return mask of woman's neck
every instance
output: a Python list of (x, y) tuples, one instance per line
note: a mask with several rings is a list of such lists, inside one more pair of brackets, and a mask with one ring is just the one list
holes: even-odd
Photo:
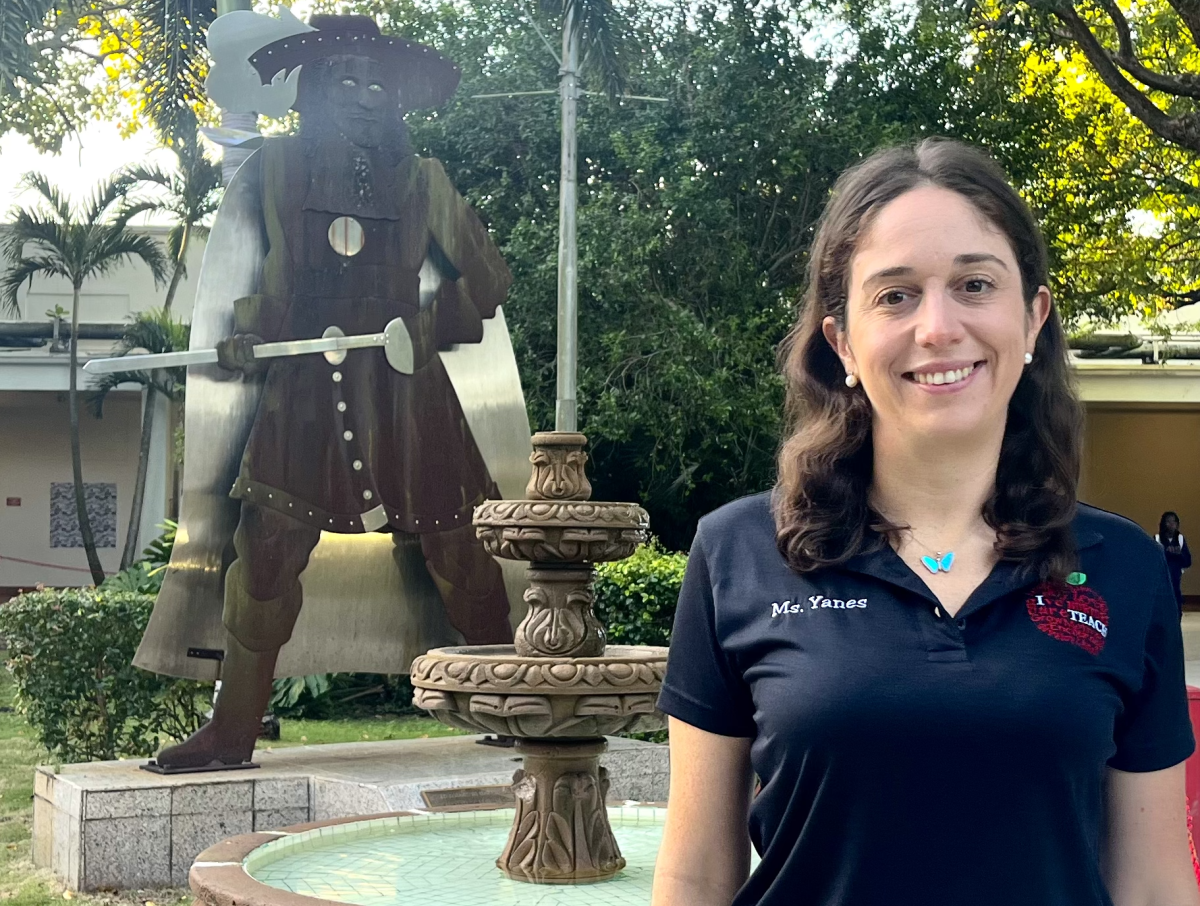
[(955, 545), (973, 533), (990, 532), (982, 518), (983, 507), (993, 492), (1003, 432), (967, 443), (952, 444), (939, 441), (915, 441), (910, 437), (890, 436), (876, 428), (874, 435), (874, 466), (871, 504), (889, 521), (911, 527), (916, 538), (925, 545)]

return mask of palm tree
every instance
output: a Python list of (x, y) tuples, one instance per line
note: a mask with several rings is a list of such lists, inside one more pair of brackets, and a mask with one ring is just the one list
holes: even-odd
[(154, 211), (171, 215), (174, 221), (167, 237), (167, 252), (170, 263), (171, 274), (163, 307), (169, 314), (180, 281), (186, 274), (186, 257), (192, 240), (204, 241), (210, 231), (204, 221), (216, 212), (221, 195), (221, 167), (204, 156), (192, 129), (191, 138), (172, 145), (180, 165), (176, 172), (168, 172), (153, 166), (136, 166), (124, 171), (129, 178), (139, 183), (148, 183), (165, 191), (165, 197), (154, 205)]
[[(162, 311), (139, 314), (123, 335), (114, 354), (123, 355), (138, 347), (153, 352), (167, 352), (188, 348), (186, 328), (170, 318), (170, 312), (180, 281), (186, 274), (186, 257), (192, 240), (203, 241), (210, 231), (204, 221), (216, 211), (220, 198), (221, 168), (203, 155), (197, 138), (194, 117), (183, 117), (179, 136), (171, 142), (179, 162), (178, 171), (166, 172), (157, 167), (139, 166), (126, 170), (125, 175), (138, 183), (148, 183), (165, 191), (163, 199), (155, 204), (155, 211), (172, 215), (174, 222), (167, 236), (167, 250), (171, 273)], [(138, 532), (141, 522), (153, 429), (155, 394), (162, 393), (174, 402), (182, 399), (185, 369), (109, 375), (93, 386), (99, 395), (94, 398), (97, 414), (108, 391), (123, 381), (140, 383), (145, 389), (139, 463), (125, 544), (120, 564), (122, 570), (127, 569), (138, 553)]]
[[(151, 448), (155, 395), (161, 394), (172, 402), (182, 402), (185, 390), (186, 368), (168, 368), (149, 371), (107, 373), (93, 385), (88, 404), (96, 417), (102, 417), (103, 405), (109, 392), (121, 384), (136, 383), (146, 389), (138, 467), (132, 498), (129, 524), (119, 569), (126, 570), (138, 555), (138, 540)], [(140, 312), (130, 319), (112, 354), (121, 357), (135, 350), (153, 353), (163, 353), (188, 349), (190, 326), (171, 317), (165, 306), (161, 309)], [(168, 305), (172, 291), (168, 290)]]
[(151, 206), (144, 203), (130, 203), (127, 197), (132, 182), (124, 175), (101, 183), (85, 203), (75, 206), (42, 174), (27, 174), (21, 186), (38, 194), (38, 202), (31, 208), (15, 207), (10, 215), (12, 224), (0, 247), (10, 266), (0, 278), (0, 307), (18, 312), (17, 290), (36, 276), (59, 276), (71, 282), (73, 297), (70, 345), (69, 396), (70, 439), (76, 504), (82, 541), (95, 585), (100, 585), (104, 579), (85, 502), (79, 434), (78, 375), (78, 331), (81, 289), (86, 280), (102, 275), (135, 258), (143, 260), (159, 285), (166, 280), (166, 259), (156, 240), (130, 230), (128, 221)]

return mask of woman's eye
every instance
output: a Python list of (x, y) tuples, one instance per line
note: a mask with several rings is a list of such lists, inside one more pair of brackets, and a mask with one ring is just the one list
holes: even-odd
[(355, 79), (349, 77), (342, 79), (341, 84), (346, 87), (353, 87), (357, 84)]
[(377, 83), (371, 83), (368, 87), (369, 90), (373, 92), (380, 92), (383, 90), (383, 86)]
[(983, 278), (971, 278), (963, 283), (965, 291), (970, 294), (977, 294), (985, 292), (992, 287), (991, 281)]
[(879, 300), (881, 304), (891, 306), (902, 304), (908, 299), (908, 293), (902, 290), (890, 290), (881, 295)]

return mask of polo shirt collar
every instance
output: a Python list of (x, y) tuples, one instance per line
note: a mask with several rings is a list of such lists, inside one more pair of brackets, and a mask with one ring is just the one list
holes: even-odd
[[(840, 568), (868, 576), (906, 590), (936, 605), (939, 601), (933, 592), (884, 539), (877, 538), (878, 544), (872, 549), (852, 556)], [(1009, 561), (999, 561), (988, 576), (970, 596), (959, 613), (965, 616), (1014, 591), (1037, 581), (1037, 575), (1020, 563)], [(1104, 537), (1097, 531), (1075, 525), (1076, 549), (1080, 551), (1102, 543)]]

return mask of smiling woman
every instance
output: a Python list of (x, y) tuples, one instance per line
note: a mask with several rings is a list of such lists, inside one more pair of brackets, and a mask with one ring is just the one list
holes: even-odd
[[(783, 358), (793, 432), (781, 448), (775, 492), (733, 502), (700, 521), (681, 592), (659, 707), (671, 716), (671, 802), (655, 879), (654, 906), (889, 906), (1053, 904), (1057, 906), (1197, 906), (1200, 901), (1189, 858), (1182, 762), (1194, 750), (1183, 683), (1182, 642), (1172, 588), (1158, 546), (1131, 522), (1077, 503), (1081, 423), (1039, 229), (1027, 207), (987, 155), (952, 141), (928, 141), (877, 153), (839, 179), (813, 244), (809, 289)], [(750, 842), (763, 858), (749, 873)]]

